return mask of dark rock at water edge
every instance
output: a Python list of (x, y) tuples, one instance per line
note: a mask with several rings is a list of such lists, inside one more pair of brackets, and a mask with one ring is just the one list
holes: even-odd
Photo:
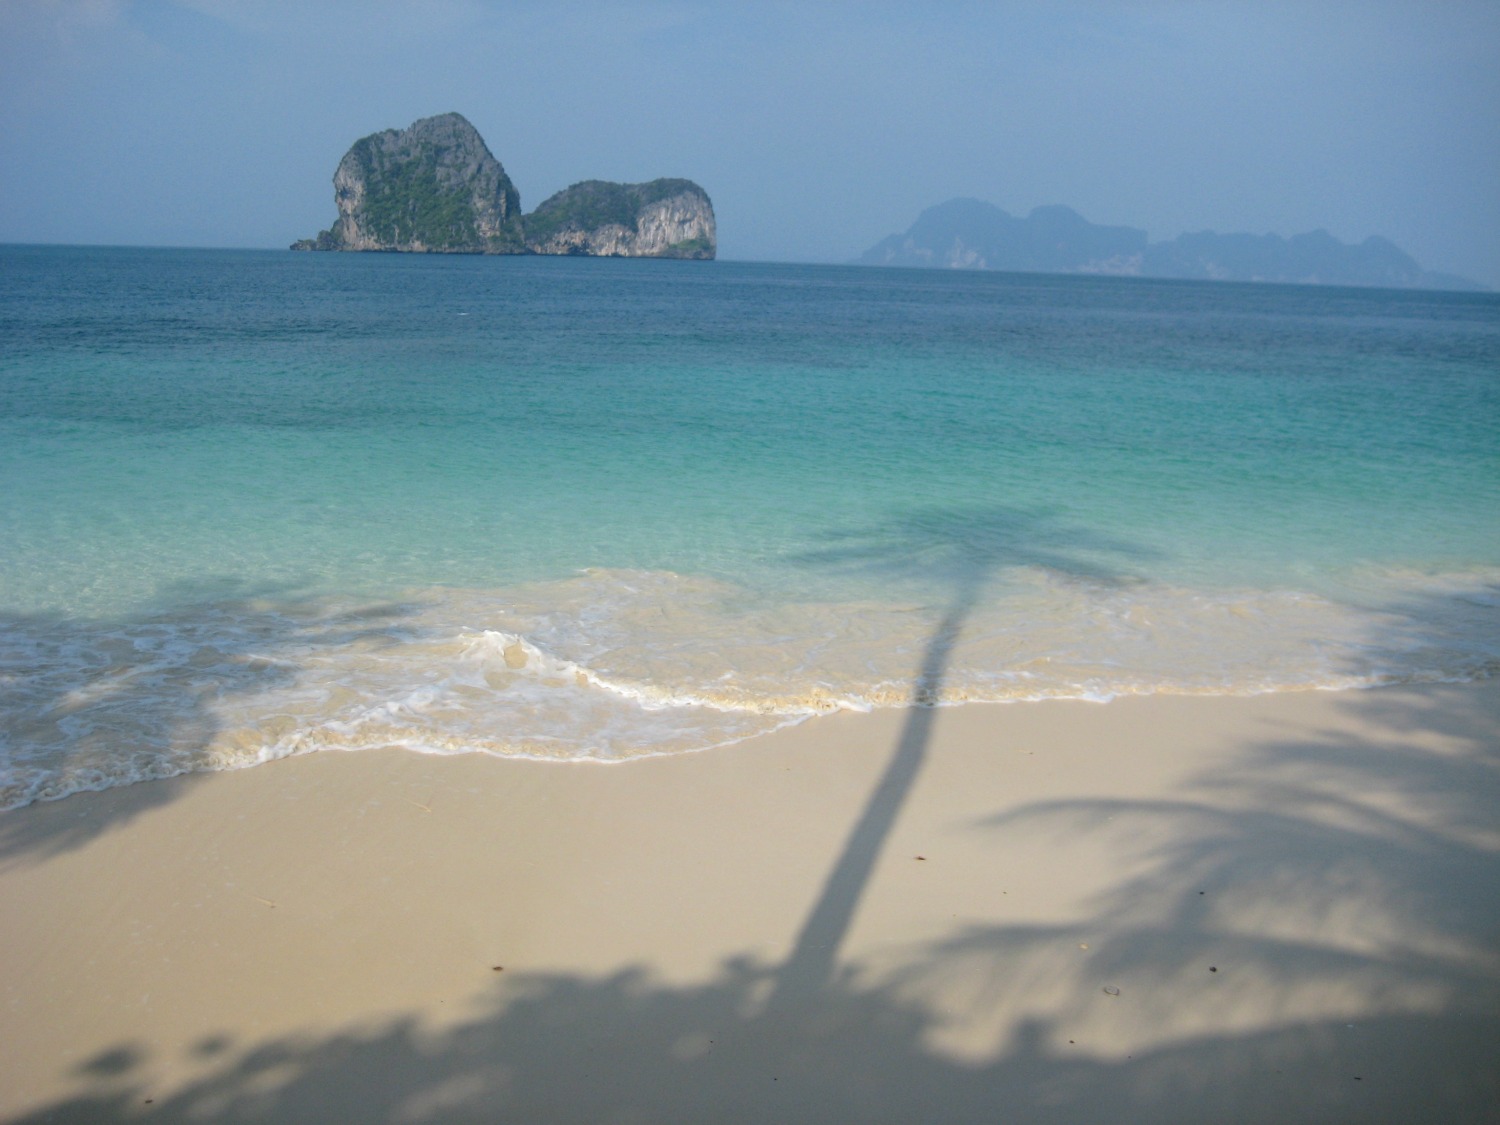
[(883, 239), (858, 259), (858, 264), (1167, 278), (1439, 289), (1481, 290), (1486, 287), (1464, 278), (1426, 271), (1388, 240), (1373, 236), (1356, 245), (1346, 244), (1322, 230), (1285, 238), (1275, 235), (1192, 233), (1152, 244), (1143, 229), (1096, 225), (1064, 206), (1038, 207), (1023, 220), (979, 199), (955, 199), (924, 211), (908, 231)]
[(388, 251), (434, 253), (543, 254), (713, 259), (716, 252), (716, 228), (711, 202), (701, 187), (686, 179), (661, 179), (638, 185), (586, 180), (552, 196), (529, 216), (522, 216), (518, 191), (472, 125), (456, 112), (419, 120), (405, 130), (388, 130), (357, 140), (340, 163), (333, 179), (339, 218), (330, 229), (291, 245), (294, 250)]

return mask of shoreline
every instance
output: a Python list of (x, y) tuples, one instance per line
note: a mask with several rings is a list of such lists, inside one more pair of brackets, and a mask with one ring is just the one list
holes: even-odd
[(383, 750), (314, 754), (73, 796), (0, 813), (0, 898), (7, 954), (0, 966), (0, 1120), (530, 1121), (993, 1120), (1004, 1110), (1031, 1121), (1494, 1120), (1500, 1113), (1500, 895), (1500, 680), (1236, 696), (1148, 696), (837, 713), (714, 750), (599, 765)]

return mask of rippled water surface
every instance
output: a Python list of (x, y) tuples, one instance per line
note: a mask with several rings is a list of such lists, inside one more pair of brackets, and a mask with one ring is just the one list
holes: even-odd
[(936, 697), (999, 700), (1162, 691), (1243, 692), (1490, 676), (1500, 667), (1500, 301), (1495, 296), (749, 264), (5, 247), (0, 261), (0, 806), (195, 768), (228, 768), (300, 751), (396, 744), (429, 751), (610, 759), (711, 747), (833, 708), (905, 705), (936, 635), (955, 636)]

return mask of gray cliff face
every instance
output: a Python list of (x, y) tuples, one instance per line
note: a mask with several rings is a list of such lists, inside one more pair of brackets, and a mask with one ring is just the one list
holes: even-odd
[(473, 126), (459, 114), (451, 113), (419, 120), (407, 129), (378, 132), (356, 142), (341, 160), (333, 180), (339, 217), (331, 229), (293, 248), (380, 251), (491, 253), (521, 252), (519, 193)]
[(642, 184), (624, 184), (586, 180), (550, 197), (525, 219), (526, 248), (536, 254), (712, 259), (716, 251), (716, 224), (710, 200), (701, 188), (687, 180), (664, 179)]
[(406, 129), (375, 133), (355, 143), (341, 161), (333, 178), (338, 219), (330, 229), (291, 246), (298, 250), (329, 250), (614, 256), (712, 259), (716, 252), (716, 228), (711, 202), (701, 187), (685, 179), (664, 179), (638, 185), (587, 181), (553, 195), (530, 216), (522, 216), (518, 192), (477, 131), (458, 113), (422, 119)]

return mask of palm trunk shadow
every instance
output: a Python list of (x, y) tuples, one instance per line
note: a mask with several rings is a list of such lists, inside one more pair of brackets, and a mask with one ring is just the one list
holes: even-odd
[(845, 844), (799, 934), (791, 955), (776, 973), (766, 1011), (781, 1010), (798, 1000), (812, 997), (832, 983), (836, 958), (884, 845), (924, 763), (946, 669), (966, 619), (973, 606), (978, 591), (969, 591), (955, 600), (928, 643), (903, 729), (890, 761)]

